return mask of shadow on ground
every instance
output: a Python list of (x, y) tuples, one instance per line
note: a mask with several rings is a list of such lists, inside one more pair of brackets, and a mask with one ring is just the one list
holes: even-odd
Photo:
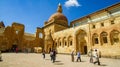
[(101, 64), (98, 66), (108, 66), (105, 64)]
[(58, 65), (64, 65), (64, 63), (56, 62), (53, 64)]
[[(74, 61), (77, 62), (81, 62), (79, 61)], [(87, 62), (85, 61), (80, 61), (83, 62)]]
[(60, 61), (54, 61), (57, 62), (62, 62)]
[(44, 59), (47, 60), (51, 60), (49, 59)]
[(1, 63), (3, 60), (0, 60)]
[(53, 64), (58, 65), (63, 65), (65, 64), (60, 62), (62, 61), (55, 61), (55, 63)]

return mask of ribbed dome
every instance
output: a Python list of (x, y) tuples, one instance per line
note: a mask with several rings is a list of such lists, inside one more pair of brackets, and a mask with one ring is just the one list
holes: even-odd
[(68, 21), (66, 17), (66, 15), (65, 17), (62, 13), (62, 7), (60, 3), (58, 6), (57, 12), (51, 15), (48, 21), (48, 23), (56, 23), (66, 26), (68, 26)]
[(48, 22), (51, 22), (55, 20), (59, 21), (60, 20), (67, 22), (68, 22), (67, 17), (66, 19), (66, 15), (65, 17), (62, 13), (59, 12), (54, 13), (49, 19)]

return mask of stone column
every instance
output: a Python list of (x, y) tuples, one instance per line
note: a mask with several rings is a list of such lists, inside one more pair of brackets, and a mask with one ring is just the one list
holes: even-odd
[(36, 34), (36, 38), (39, 38), (39, 32), (37, 30)]
[(47, 53), (47, 41), (45, 41), (43, 51), (44, 49)]
[(67, 38), (66, 44), (67, 42), (67, 47), (69, 47), (69, 39)]
[(87, 34), (88, 38), (88, 52), (90, 49), (94, 49), (91, 47), (93, 46), (92, 35), (90, 27), (90, 23), (89, 25), (89, 29)]
[(57, 48), (59, 48), (59, 40), (57, 40)]
[(77, 49), (77, 44), (76, 35), (74, 33), (73, 40), (73, 45), (72, 43), (73, 48), (75, 51), (76, 53)]
[(99, 36), (98, 34), (98, 42), (100, 46), (102, 45), (101, 38), (100, 34)]
[(120, 33), (118, 34), (119, 36), (118, 35), (119, 40), (119, 45), (120, 43)]
[(64, 41), (62, 37), (61, 40), (61, 46), (64, 47)]
[(108, 32), (107, 38), (109, 46), (110, 45), (112, 45), (110, 38), (110, 34)]

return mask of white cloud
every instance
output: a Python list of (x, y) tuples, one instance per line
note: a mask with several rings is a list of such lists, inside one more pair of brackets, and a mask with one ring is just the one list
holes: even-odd
[(75, 7), (81, 6), (78, 2), (77, 0), (69, 0), (65, 2), (65, 7), (66, 7), (77, 6)]

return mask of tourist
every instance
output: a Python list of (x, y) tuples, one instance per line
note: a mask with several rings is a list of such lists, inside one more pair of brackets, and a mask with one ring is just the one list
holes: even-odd
[(90, 59), (90, 63), (93, 63), (93, 50), (91, 48), (89, 52)]
[(51, 50), (50, 52), (51, 62), (53, 59), (53, 50)]
[(77, 53), (77, 61), (76, 59), (77, 63), (79, 59), (81, 63), (81, 56), (79, 55), (81, 55), (79, 51)]
[(44, 60), (45, 58), (45, 50), (44, 49), (42, 53)]
[(73, 63), (74, 61), (74, 51), (72, 51), (71, 55), (71, 59)]
[(53, 64), (55, 62), (56, 58), (56, 52), (57, 51), (53, 50), (53, 55), (52, 56)]
[(17, 53), (18, 53), (18, 49), (17, 46), (15, 50), (16, 52)]
[(94, 52), (94, 57), (95, 59), (94, 64), (98, 63), (99, 66), (100, 64), (98, 53), (96, 48)]

